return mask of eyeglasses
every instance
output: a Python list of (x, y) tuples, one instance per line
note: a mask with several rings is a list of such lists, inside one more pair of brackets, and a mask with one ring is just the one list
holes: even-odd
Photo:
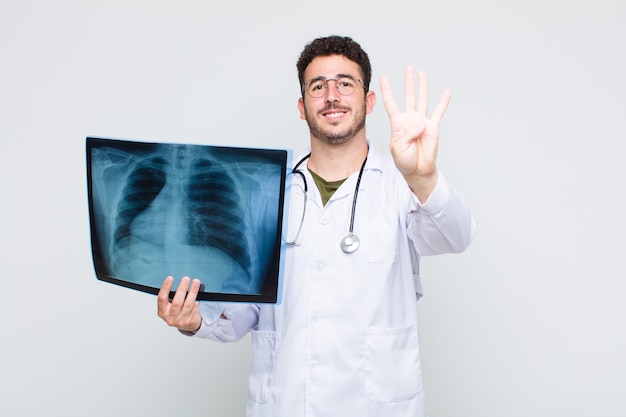
[(327, 93), (329, 81), (335, 81), (337, 90), (342, 95), (347, 96), (352, 94), (357, 90), (359, 83), (365, 90), (365, 87), (361, 81), (349, 75), (344, 75), (333, 79), (316, 78), (309, 81), (303, 86), (303, 90), (307, 92), (308, 95), (314, 98), (318, 98), (323, 96)]

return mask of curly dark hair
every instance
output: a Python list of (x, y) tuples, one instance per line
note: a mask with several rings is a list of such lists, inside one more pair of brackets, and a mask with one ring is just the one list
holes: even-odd
[(316, 57), (321, 56), (341, 55), (354, 62), (360, 66), (362, 72), (363, 84), (368, 92), (371, 79), (371, 67), (368, 55), (359, 44), (349, 37), (333, 35), (332, 36), (317, 38), (305, 46), (297, 62), (298, 77), (300, 84), (301, 92), (304, 84), (304, 72), (307, 67)]

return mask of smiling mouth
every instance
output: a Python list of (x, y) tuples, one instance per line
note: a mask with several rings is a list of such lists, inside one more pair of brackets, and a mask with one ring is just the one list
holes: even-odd
[(340, 118), (345, 115), (348, 111), (348, 109), (340, 108), (334, 106), (321, 110), (321, 114), (326, 118), (331, 119), (335, 119)]
[(347, 113), (343, 112), (333, 112), (331, 113), (326, 113), (325, 112), (324, 117), (331, 118), (337, 118), (341, 117)]

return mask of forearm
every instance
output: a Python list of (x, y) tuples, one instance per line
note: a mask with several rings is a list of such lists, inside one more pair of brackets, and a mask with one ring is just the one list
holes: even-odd
[(439, 173), (437, 183), (425, 202), (421, 203), (411, 219), (409, 226), (409, 232), (421, 255), (431, 255), (445, 253), (458, 253), (466, 249), (472, 241), (476, 232), (475, 223), (468, 206), (462, 198), (447, 182), (443, 176)]

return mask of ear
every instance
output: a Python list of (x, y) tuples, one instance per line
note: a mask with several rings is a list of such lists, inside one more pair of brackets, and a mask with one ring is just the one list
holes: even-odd
[(305, 110), (304, 105), (304, 100), (301, 96), (299, 99), (298, 97), (298, 108), (300, 115), (300, 119), (302, 120), (306, 120)]
[(373, 110), (376, 102), (376, 96), (374, 92), (374, 91), (369, 90), (366, 94), (365, 98), (366, 108), (366, 114), (370, 114)]

